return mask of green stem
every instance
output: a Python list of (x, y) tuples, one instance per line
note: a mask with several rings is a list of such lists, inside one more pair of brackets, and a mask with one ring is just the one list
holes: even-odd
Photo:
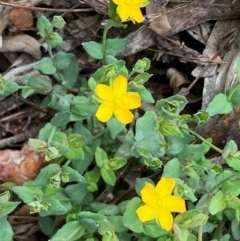
[(198, 241), (202, 241), (202, 237), (203, 227), (202, 225), (199, 226), (198, 237)]
[(67, 160), (65, 164), (62, 166), (68, 166), (71, 162), (73, 160)]
[[(52, 49), (51, 45), (48, 45), (48, 49), (49, 57), (50, 57), (52, 61), (54, 66), (55, 66), (54, 55), (53, 57)], [(56, 67), (56, 73), (58, 77), (61, 82), (61, 84), (64, 80), (59, 72), (59, 71)]]
[(211, 143), (209, 142), (201, 136), (195, 132), (189, 129), (188, 129), (181, 127), (182, 128), (189, 131), (190, 133), (194, 135), (199, 139), (209, 146), (213, 149), (221, 154), (223, 153), (223, 151)]
[(102, 63), (104, 66), (105, 62), (105, 56), (106, 58), (105, 54), (106, 56), (105, 50), (106, 52), (106, 41), (108, 30), (112, 27), (111, 23), (110, 25), (108, 21), (107, 24), (104, 29), (102, 40), (102, 52), (103, 56)]

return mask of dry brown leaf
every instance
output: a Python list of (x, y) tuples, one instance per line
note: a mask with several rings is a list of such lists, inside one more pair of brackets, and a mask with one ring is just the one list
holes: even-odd
[(0, 48), (0, 52), (23, 52), (27, 53), (31, 55), (36, 59), (40, 59), (41, 57), (41, 53), (40, 48), (41, 44), (34, 38), (28, 35), (19, 35), (15, 36), (9, 36), (3, 37), (3, 40), (2, 47)]
[(27, 9), (13, 9), (9, 14), (9, 18), (12, 22), (12, 23), (16, 28), (21, 29), (27, 29), (32, 27), (33, 25), (33, 15), (31, 11)]
[(1, 150), (0, 153), (0, 177), (2, 181), (11, 181), (17, 184), (17, 185), (21, 185), (28, 180), (33, 180), (37, 175), (41, 169), (42, 167), (46, 166), (47, 162), (45, 161), (44, 156), (39, 154), (34, 151), (26, 144), (25, 144), (22, 149), (23, 150), (17, 151), (19, 150)]

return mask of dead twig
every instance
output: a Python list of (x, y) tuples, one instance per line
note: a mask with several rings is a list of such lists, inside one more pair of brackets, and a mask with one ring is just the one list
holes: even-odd
[(61, 12), (59, 13), (66, 12), (87, 12), (96, 11), (92, 8), (88, 8), (76, 9), (60, 9), (50, 8), (46, 8), (31, 6), (22, 5), (0, 1), (0, 5), (1, 5), (9, 7), (19, 8), (33, 10), (37, 11), (52, 12)]

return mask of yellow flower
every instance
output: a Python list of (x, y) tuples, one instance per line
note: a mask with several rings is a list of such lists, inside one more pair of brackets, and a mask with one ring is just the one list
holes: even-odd
[(167, 178), (163, 177), (157, 184), (156, 189), (151, 183), (146, 183), (141, 192), (142, 199), (145, 204), (137, 209), (137, 214), (141, 222), (149, 221), (153, 219), (158, 218), (158, 222), (162, 228), (168, 231), (172, 229), (173, 223), (173, 217), (171, 212), (179, 212), (181, 213), (186, 211), (185, 201), (181, 198), (177, 196), (172, 196), (171, 193), (175, 185), (175, 180), (172, 178)]
[(141, 12), (140, 7), (148, 2), (148, 0), (113, 0), (113, 2), (117, 5), (118, 5), (117, 9), (117, 13), (122, 21), (126, 21), (129, 17), (134, 21), (140, 23), (144, 21), (144, 18)]
[(132, 122), (134, 116), (130, 110), (135, 109), (141, 106), (141, 99), (139, 94), (135, 92), (127, 92), (127, 80), (124, 76), (120, 75), (113, 80), (112, 88), (106, 85), (102, 84), (97, 84), (96, 89), (95, 87), (95, 92), (98, 97), (103, 100), (97, 111), (96, 116), (99, 120), (103, 122), (107, 122), (113, 115), (121, 122), (125, 124)]

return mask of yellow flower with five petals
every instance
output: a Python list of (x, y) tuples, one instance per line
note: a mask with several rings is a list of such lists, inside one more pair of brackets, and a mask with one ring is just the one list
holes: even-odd
[(141, 12), (140, 7), (146, 5), (148, 2), (148, 0), (113, 0), (113, 2), (117, 5), (118, 5), (117, 9), (117, 13), (122, 21), (126, 21), (129, 17), (134, 21), (132, 22), (136, 21), (138, 23), (140, 23), (144, 21), (144, 18)]
[(158, 219), (158, 222), (162, 228), (168, 231), (172, 229), (173, 223), (173, 217), (171, 212), (179, 212), (181, 213), (186, 211), (185, 201), (181, 197), (170, 195), (176, 183), (174, 179), (170, 178), (162, 177), (156, 186), (156, 189), (151, 183), (146, 183), (141, 192), (142, 199), (145, 204), (137, 209), (137, 214), (141, 222), (149, 221), (156, 218)]
[(113, 80), (112, 87), (103, 84), (97, 84), (95, 91), (96, 95), (102, 100), (102, 102), (98, 109), (96, 113), (96, 117), (102, 122), (106, 122), (114, 115), (118, 120), (124, 124), (132, 123), (134, 116), (130, 110), (135, 109), (141, 106), (141, 99), (140, 95), (136, 92), (127, 92), (127, 80), (124, 76), (120, 75)]

